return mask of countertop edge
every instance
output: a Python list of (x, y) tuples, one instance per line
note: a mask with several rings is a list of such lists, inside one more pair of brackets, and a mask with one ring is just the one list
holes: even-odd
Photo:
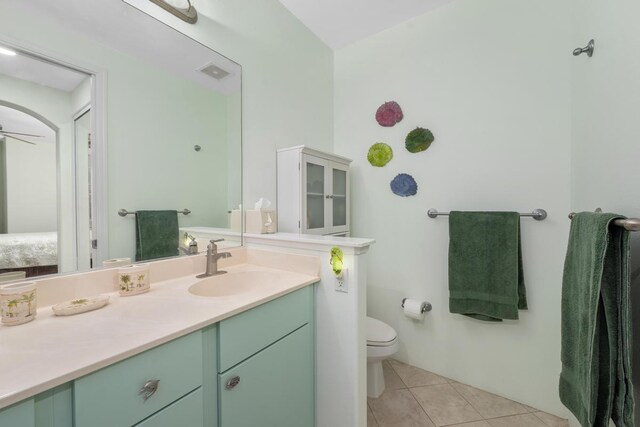
[(132, 357), (176, 339), (220, 322), (228, 318), (269, 302), (295, 291), (317, 283), (321, 280), (317, 275), (314, 278), (271, 295), (240, 307), (202, 322), (197, 323), (191, 326), (177, 330), (162, 337), (150, 341), (114, 356), (99, 360), (94, 363), (84, 366), (66, 374), (18, 391), (0, 396), (0, 411), (12, 405), (33, 397), (41, 393), (94, 372)]

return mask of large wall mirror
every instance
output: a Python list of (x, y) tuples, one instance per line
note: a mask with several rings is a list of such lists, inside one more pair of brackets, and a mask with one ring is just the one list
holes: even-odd
[[(2, 5), (0, 28), (0, 273), (0, 277), (31, 276), (79, 271), (102, 267), (104, 262), (116, 258), (130, 258), (132, 262), (187, 255), (190, 239), (185, 232), (196, 227), (229, 228), (229, 211), (241, 203), (241, 66), (122, 1), (96, 2), (69, 1), (65, 2), (5, 0)], [(224, 243), (229, 246), (242, 244), (240, 234)]]

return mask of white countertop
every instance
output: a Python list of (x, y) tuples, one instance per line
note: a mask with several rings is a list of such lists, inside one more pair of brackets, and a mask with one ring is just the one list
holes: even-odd
[(281, 279), (276, 283), (267, 281), (258, 291), (223, 297), (199, 297), (188, 292), (188, 288), (199, 280), (192, 275), (154, 283), (150, 292), (135, 296), (121, 297), (115, 292), (110, 294), (110, 303), (102, 309), (68, 317), (55, 317), (50, 306), (39, 308), (37, 319), (27, 324), (9, 327), (0, 325), (0, 409), (149, 349), (212, 324), (288, 293), (319, 281), (317, 276), (250, 264), (241, 264), (224, 268), (230, 273), (246, 271), (276, 272)]

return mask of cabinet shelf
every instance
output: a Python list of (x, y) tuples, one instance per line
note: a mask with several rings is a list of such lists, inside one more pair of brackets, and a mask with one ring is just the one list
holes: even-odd
[(320, 193), (307, 192), (308, 197), (309, 196), (320, 197), (324, 197), (324, 194)]

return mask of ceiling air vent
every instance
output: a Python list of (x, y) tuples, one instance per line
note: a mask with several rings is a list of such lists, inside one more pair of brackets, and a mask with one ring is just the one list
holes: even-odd
[(219, 67), (212, 63), (209, 64), (200, 69), (201, 72), (215, 79), (220, 80), (224, 78), (230, 74), (229, 72)]

